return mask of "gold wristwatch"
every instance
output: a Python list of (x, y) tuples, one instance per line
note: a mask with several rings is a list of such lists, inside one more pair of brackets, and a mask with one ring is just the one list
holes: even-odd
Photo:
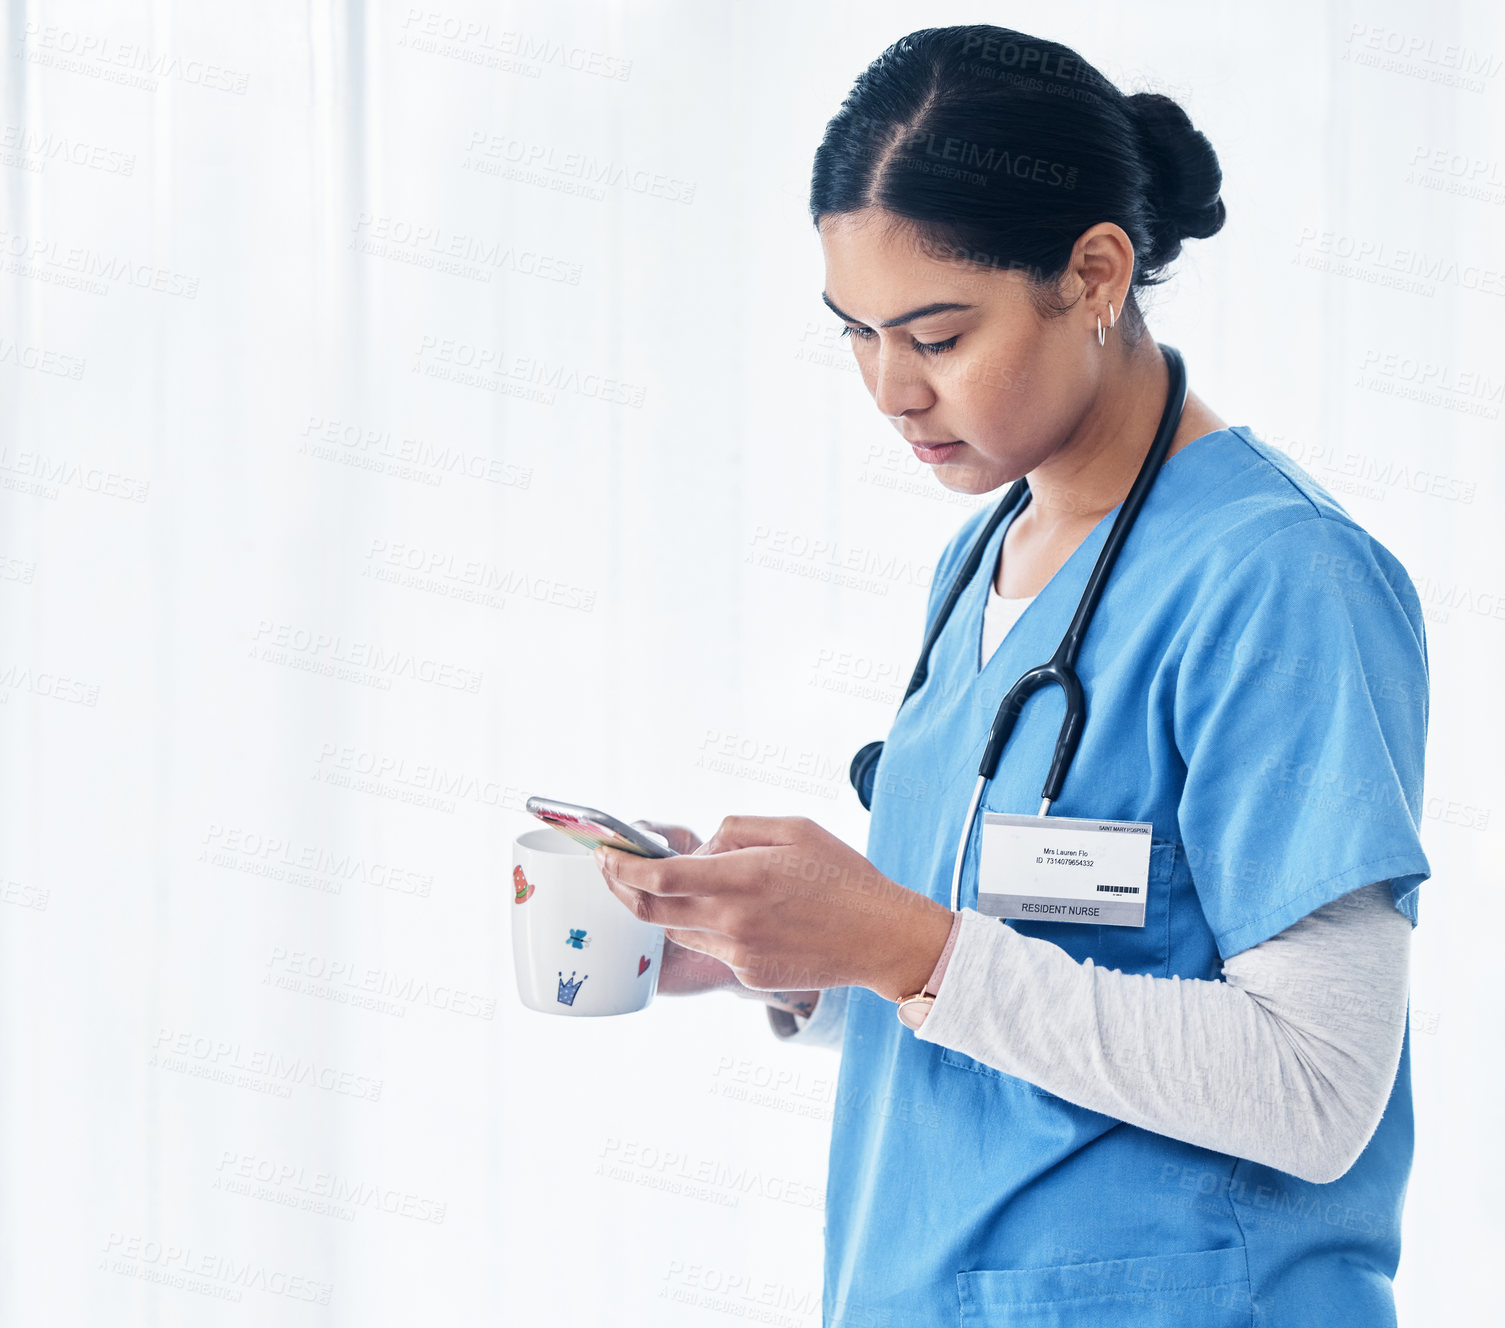
[(938, 992), (941, 980), (949, 961), (960, 927), (962, 915), (959, 910), (953, 913), (952, 927), (935, 968), (919, 992), (901, 999), (898, 1003), (896, 1012), (899, 1021), (907, 1027), (917, 1030), (924, 1022), (929, 1013)]

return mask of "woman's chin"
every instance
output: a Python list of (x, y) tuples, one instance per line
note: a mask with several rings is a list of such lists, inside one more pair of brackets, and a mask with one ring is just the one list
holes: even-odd
[(974, 467), (962, 465), (943, 465), (935, 468), (934, 475), (942, 486), (953, 492), (971, 495), (979, 495), (990, 492), (999, 486), (999, 482), (989, 480), (988, 476)]

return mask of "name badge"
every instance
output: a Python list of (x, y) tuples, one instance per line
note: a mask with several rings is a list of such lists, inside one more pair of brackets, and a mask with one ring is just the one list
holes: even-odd
[(1000, 918), (1139, 927), (1144, 925), (1153, 824), (984, 812), (977, 911)]

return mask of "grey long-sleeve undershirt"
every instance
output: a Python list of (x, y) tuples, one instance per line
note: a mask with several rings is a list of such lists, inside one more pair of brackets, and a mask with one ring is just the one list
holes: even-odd
[[(913, 1036), (951, 1049), (1084, 1108), (1190, 1143), (1275, 1167), (1310, 1182), (1327, 1183), (1344, 1174), (1361, 1153), (1380, 1121), (1397, 1070), (1408, 1005), (1411, 920), (1394, 908), (1389, 882), (1378, 882), (1335, 899), (1273, 937), (1224, 961), (1222, 980), (1159, 978), (1076, 962), (1055, 944), (1025, 935), (991, 917), (966, 908), (945, 976), (927, 1019)], [(766, 1007), (774, 1033), (799, 1044), (840, 1048), (849, 987), (823, 990), (809, 1019)]]

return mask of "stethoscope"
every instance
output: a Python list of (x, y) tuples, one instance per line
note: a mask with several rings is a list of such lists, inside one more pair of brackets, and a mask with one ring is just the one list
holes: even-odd
[[(1039, 689), (1053, 684), (1061, 686), (1067, 706), (1042, 794), (1039, 816), (1045, 816), (1058, 796), (1080, 741), (1086, 714), (1085, 694), (1074, 665), (1110, 572), (1148, 494), (1179, 425), (1187, 391), (1183, 358), (1174, 347), (1160, 344), (1169, 372), (1169, 387), (1157, 434), (1100, 552), (1068, 629), (1050, 660), (1024, 673), (1003, 698), (990, 731), (956, 856), (951, 893), (951, 910), (958, 909), (961, 871), (983, 789), (995, 772), (1003, 749), (1025, 702)], [(923, 685), (928, 673), (930, 653), (957, 601), (975, 574), (991, 536), (1002, 521), (1030, 490), (1022, 477), (1011, 486), (969, 550), (924, 641), (920, 657), (899, 709)], [(884, 743), (879, 739), (862, 747), (850, 763), (850, 778), (865, 809), (870, 809), (873, 780)]]

